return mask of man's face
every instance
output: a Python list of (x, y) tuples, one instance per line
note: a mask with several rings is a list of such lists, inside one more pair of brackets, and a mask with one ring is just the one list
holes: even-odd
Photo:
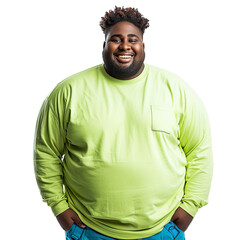
[(125, 22), (119, 22), (112, 26), (107, 33), (103, 48), (103, 55), (104, 67), (108, 74), (114, 77), (119, 79), (126, 80), (134, 78), (138, 76), (142, 71), (144, 67), (143, 63), (145, 56), (143, 39), (141, 30), (133, 24), (129, 22), (123, 21)]

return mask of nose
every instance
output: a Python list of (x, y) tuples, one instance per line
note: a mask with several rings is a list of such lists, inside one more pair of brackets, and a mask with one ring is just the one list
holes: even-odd
[(119, 49), (123, 50), (127, 50), (131, 49), (130, 43), (129, 43), (127, 39), (123, 39), (125, 40), (122, 40), (121, 44), (119, 45)]

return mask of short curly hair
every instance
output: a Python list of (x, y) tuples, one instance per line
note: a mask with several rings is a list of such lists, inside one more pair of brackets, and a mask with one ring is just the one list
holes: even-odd
[(120, 7), (115, 6), (115, 9), (105, 13), (104, 17), (101, 18), (100, 25), (101, 28), (105, 35), (107, 33), (109, 28), (115, 24), (122, 21), (127, 21), (132, 23), (136, 26), (141, 30), (142, 34), (144, 34), (145, 29), (149, 27), (149, 21), (148, 19), (143, 17), (143, 15), (139, 12), (137, 8), (133, 8), (129, 7), (128, 8)]

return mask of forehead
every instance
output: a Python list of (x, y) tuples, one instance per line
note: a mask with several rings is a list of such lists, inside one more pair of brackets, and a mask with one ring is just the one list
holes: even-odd
[(142, 38), (142, 33), (140, 29), (138, 27), (131, 23), (126, 21), (121, 21), (123, 22), (119, 22), (110, 27), (106, 35), (106, 38), (109, 38), (113, 35), (119, 35), (126, 36), (132, 34), (133, 34), (139, 37), (140, 38)]

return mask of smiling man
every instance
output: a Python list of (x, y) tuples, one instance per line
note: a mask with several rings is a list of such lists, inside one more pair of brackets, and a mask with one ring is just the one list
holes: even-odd
[(192, 89), (180, 78), (167, 71), (144, 63), (145, 55), (143, 37), (145, 29), (149, 26), (148, 21), (134, 8), (116, 8), (112, 11), (107, 12), (100, 22), (105, 38), (102, 55), (104, 63), (71, 76), (60, 83), (45, 100), (38, 117), (34, 149), (34, 158), (36, 178), (44, 201), (48, 203), (62, 228), (66, 231), (66, 240), (79, 239), (85, 240), (96, 239), (143, 239), (147, 240), (164, 239), (185, 239), (184, 232), (188, 227), (199, 208), (207, 204), (212, 174), (212, 164), (211, 141), (208, 118), (202, 102)]

